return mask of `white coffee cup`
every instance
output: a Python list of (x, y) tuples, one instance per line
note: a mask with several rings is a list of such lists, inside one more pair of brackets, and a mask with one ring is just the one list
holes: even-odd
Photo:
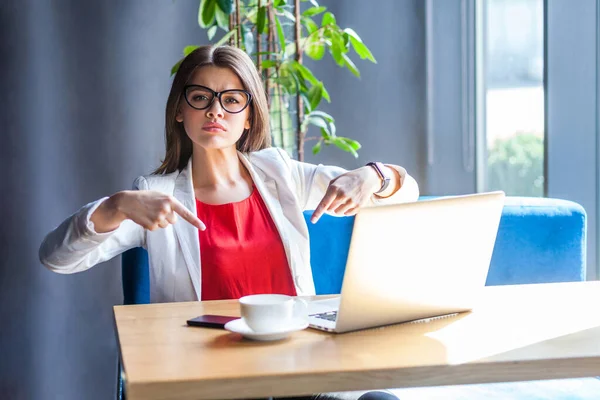
[(263, 332), (273, 332), (282, 331), (290, 327), (290, 324), (296, 319), (308, 320), (308, 307), (307, 302), (301, 299), (285, 295), (273, 294), (260, 294), (245, 296), (239, 299), (241, 317), (249, 328), (258, 333)]

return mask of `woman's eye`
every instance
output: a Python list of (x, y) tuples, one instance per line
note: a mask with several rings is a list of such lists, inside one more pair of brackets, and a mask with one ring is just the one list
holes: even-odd
[(239, 103), (239, 101), (237, 99), (233, 98), (227, 98), (226, 101), (226, 103), (230, 103), (232, 104)]
[(203, 95), (195, 95), (192, 100), (199, 101), (207, 100), (207, 97)]

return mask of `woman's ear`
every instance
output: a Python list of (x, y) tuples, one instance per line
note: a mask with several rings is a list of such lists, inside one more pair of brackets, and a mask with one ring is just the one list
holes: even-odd
[(250, 118), (249, 118), (245, 121), (244, 128), (247, 130), (249, 130), (251, 126), (250, 122)]
[(183, 116), (180, 110), (178, 110), (176, 114), (175, 118), (177, 122), (182, 123), (183, 121)]

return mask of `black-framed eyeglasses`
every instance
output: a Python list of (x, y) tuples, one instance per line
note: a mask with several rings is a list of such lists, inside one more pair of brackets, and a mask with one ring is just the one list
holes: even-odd
[(242, 112), (251, 102), (252, 96), (247, 90), (233, 89), (217, 92), (207, 87), (199, 85), (187, 85), (184, 89), (186, 102), (193, 108), (199, 110), (203, 110), (209, 108), (213, 103), (216, 97), (218, 98), (220, 105), (226, 112), (234, 114)]

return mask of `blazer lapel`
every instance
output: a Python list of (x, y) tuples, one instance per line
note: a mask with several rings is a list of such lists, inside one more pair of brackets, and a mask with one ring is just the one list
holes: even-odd
[[(184, 258), (197, 299), (201, 300), (200, 263), (200, 251), (198, 229), (180, 217), (174, 227)], [(182, 203), (187, 208), (196, 215), (197, 213), (194, 190), (192, 180), (192, 163), (191, 158), (188, 164), (176, 178), (173, 196)]]

